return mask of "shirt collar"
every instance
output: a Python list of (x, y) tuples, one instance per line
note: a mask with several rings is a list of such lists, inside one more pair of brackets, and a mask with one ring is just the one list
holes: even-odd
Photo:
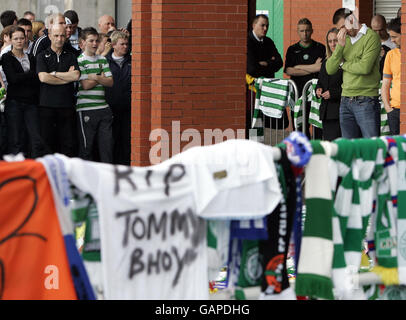
[(367, 32), (368, 26), (367, 28), (366, 24), (362, 24), (362, 26), (358, 33), (361, 33), (365, 35)]
[(263, 42), (263, 39), (259, 39), (253, 30), (252, 33), (255, 39), (260, 42)]
[(352, 37), (350, 36), (351, 43), (353, 44), (358, 41), (361, 37), (367, 33), (368, 27), (367, 28), (366, 24), (362, 24), (361, 29), (360, 29), (355, 37)]

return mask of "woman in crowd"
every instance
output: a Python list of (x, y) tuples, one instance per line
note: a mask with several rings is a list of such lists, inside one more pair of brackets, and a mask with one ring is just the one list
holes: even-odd
[(39, 80), (35, 70), (35, 60), (33, 56), (23, 52), (25, 37), (25, 32), (21, 27), (13, 26), (9, 34), (12, 44), (12, 50), (3, 55), (2, 60), (3, 68), (8, 82), (6, 106), (5, 111), (7, 125), (8, 147), (8, 153), (12, 154), (16, 154), (23, 151), (23, 134), (25, 125), (31, 147), (30, 154), (24, 156), (35, 158), (43, 155), (43, 143), (39, 131), (39, 123), (37, 109), (39, 89)]
[(339, 110), (342, 88), (341, 89), (342, 81), (342, 76), (343, 72), (340, 67), (338, 72), (333, 75), (328, 75), (326, 71), (326, 61), (331, 56), (335, 49), (338, 42), (337, 35), (339, 29), (333, 28), (327, 32), (326, 39), (327, 44), (326, 47), (327, 59), (323, 62), (319, 73), (318, 82), (316, 89), (316, 94), (318, 98), (323, 98), (320, 107), (320, 118), (323, 124), (323, 140), (333, 141), (335, 139), (341, 136), (341, 132), (339, 120)]
[(40, 21), (35, 21), (33, 22), (32, 23), (32, 27), (33, 41), (35, 41), (44, 34), (45, 26), (44, 22)]
[(11, 44), (11, 40), (9, 36), (10, 31), (13, 26), (11, 25), (6, 27), (2, 30), (2, 31), (0, 35), (0, 55), (4, 54), (8, 49)]
[[(0, 59), (6, 53), (11, 50), (11, 40), (9, 34), (13, 26), (11, 25), (6, 27), (5, 27), (2, 31), (0, 35)], [(3, 66), (0, 66), (0, 78), (1, 87), (3, 87), (7, 90), (7, 80), (3, 70)]]

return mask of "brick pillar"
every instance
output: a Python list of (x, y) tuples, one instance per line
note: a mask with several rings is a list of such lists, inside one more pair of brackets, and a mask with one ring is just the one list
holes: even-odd
[(151, 55), (152, 47), (151, 43), (152, 39), (151, 20), (152, 14), (150, 0), (133, 0), (132, 3), (132, 117), (131, 121), (132, 125), (131, 142), (131, 165), (149, 165), (149, 134), (151, 130)]
[[(237, 129), (245, 129), (245, 76), (246, 68), (247, 0), (225, 0), (216, 2), (211, 0), (185, 0), (181, 3), (177, 0), (133, 0), (133, 57), (132, 109), (133, 113), (132, 124), (132, 165), (150, 165), (149, 153), (161, 149), (156, 140), (162, 139), (161, 154), (162, 160), (177, 153), (193, 140), (195, 144), (205, 144), (204, 131), (219, 129), (230, 138), (237, 137)], [(171, 130), (179, 125), (180, 132), (179, 137)], [(215, 139), (206, 139), (207, 144), (215, 143)], [(169, 153), (165, 152), (165, 143), (169, 145)], [(157, 129), (165, 130), (161, 135)], [(153, 131), (152, 141), (148, 141)]]
[[(406, 55), (402, 52), (401, 57), (401, 96), (400, 119), (401, 123), (400, 128), (400, 134), (406, 134)], [(401, 51), (405, 50), (406, 46), (406, 0), (402, 0), (402, 10), (401, 8), (402, 15), (401, 19), (402, 23), (402, 28), (401, 30), (402, 34), (401, 43)]]

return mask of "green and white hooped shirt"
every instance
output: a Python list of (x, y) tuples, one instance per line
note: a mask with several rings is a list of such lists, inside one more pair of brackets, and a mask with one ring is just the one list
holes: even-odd
[[(93, 110), (107, 108), (108, 105), (105, 99), (105, 91), (104, 87), (100, 84), (89, 90), (84, 89), (80, 82), (79, 87), (78, 96), (76, 108), (78, 112), (79, 111)], [(81, 74), (79, 81), (88, 79), (89, 74), (100, 74), (103, 72), (106, 77), (111, 77), (112, 75), (106, 58), (100, 55), (88, 56), (83, 53), (78, 57), (78, 62)]]

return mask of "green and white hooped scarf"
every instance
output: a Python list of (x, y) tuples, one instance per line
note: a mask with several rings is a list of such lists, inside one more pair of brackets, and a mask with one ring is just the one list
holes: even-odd
[(361, 290), (356, 290), (352, 281), (352, 277), (358, 273), (360, 268), (363, 244), (370, 217), (373, 210), (373, 201), (375, 186), (374, 179), (379, 169), (376, 165), (376, 160), (382, 157), (382, 151), (379, 151), (378, 145), (376, 139), (359, 139), (355, 140), (339, 139), (334, 142), (336, 142), (339, 149), (337, 154), (334, 158), (336, 162), (338, 170), (338, 176), (342, 177), (341, 183), (337, 190), (335, 198), (333, 225), (334, 245), (333, 278), (336, 298), (341, 299), (363, 299), (365, 298)]
[(333, 299), (332, 265), (334, 249), (332, 228), (333, 206), (328, 164), (330, 155), (326, 155), (325, 150), (318, 140), (311, 141), (313, 150), (313, 154), (305, 169), (306, 178), (305, 187), (306, 216), (302, 239), (300, 256), (295, 285), (295, 291), (298, 296), (306, 296), (324, 299)]

